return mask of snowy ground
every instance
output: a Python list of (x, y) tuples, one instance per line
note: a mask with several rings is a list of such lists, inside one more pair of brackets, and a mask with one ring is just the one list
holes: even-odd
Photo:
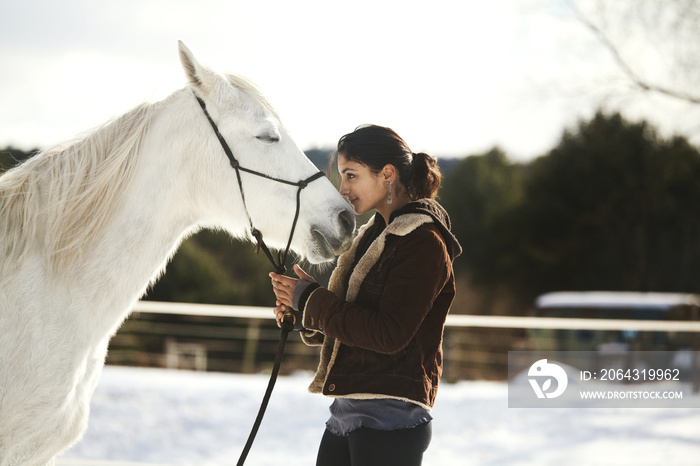
[[(433, 440), (424, 460), (425, 466), (466, 465), (484, 465), (533, 466), (571, 464), (580, 465), (653, 465), (688, 466), (700, 464), (700, 409), (685, 408), (665, 409), (515, 409), (507, 407), (507, 387), (506, 383), (463, 382), (441, 385), (434, 413)], [(245, 442), (267, 384), (267, 375), (258, 376), (128, 368), (107, 366), (93, 398), (89, 429), (81, 442), (58, 458), (57, 466), (105, 465), (101, 460), (169, 465), (234, 465)], [(264, 420), (246, 465), (312, 465), (328, 413), (329, 399), (306, 392), (311, 374), (279, 378)]]

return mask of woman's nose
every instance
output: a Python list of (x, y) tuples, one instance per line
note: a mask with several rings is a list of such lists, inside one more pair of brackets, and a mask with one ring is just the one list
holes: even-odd
[(347, 188), (345, 181), (343, 180), (340, 185), (339, 190), (339, 194), (342, 196), (346, 196), (349, 192), (349, 190)]

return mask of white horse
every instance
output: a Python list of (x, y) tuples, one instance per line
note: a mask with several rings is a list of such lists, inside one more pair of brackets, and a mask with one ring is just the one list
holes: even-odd
[[(282, 179), (296, 181), (306, 179), (317, 171), (287, 133), (270, 104), (250, 82), (234, 75), (219, 75), (201, 66), (181, 42), (179, 55), (190, 84), (159, 103), (142, 105), (69, 145), (37, 155), (0, 177), (0, 466), (41, 466), (54, 463), (54, 457), (78, 440), (86, 430), (90, 400), (104, 363), (108, 342), (150, 283), (157, 279), (184, 237), (202, 228), (220, 228), (239, 238), (247, 235), (248, 220), (236, 176), (196, 98), (201, 98), (242, 166)], [(354, 227), (354, 214), (327, 179), (311, 182), (301, 193), (301, 207), (292, 249), (312, 262), (328, 261), (347, 246)], [(296, 207), (296, 188), (242, 172), (241, 176), (250, 219), (271, 247), (285, 248)]]

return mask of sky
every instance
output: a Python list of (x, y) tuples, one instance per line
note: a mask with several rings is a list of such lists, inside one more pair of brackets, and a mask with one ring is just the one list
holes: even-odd
[(182, 39), (201, 63), (219, 72), (240, 74), (253, 80), (264, 91), (301, 149), (334, 147), (339, 137), (361, 124), (372, 123), (393, 127), (416, 152), (423, 151), (442, 157), (458, 157), (482, 153), (498, 145), (514, 160), (528, 160), (544, 154), (556, 144), (563, 131), (592, 116), (598, 107), (621, 111), (630, 119), (648, 119), (665, 134), (692, 132), (683, 107), (669, 99), (644, 96), (631, 92), (610, 54), (573, 15), (565, 0), (433, 0), (429, 2), (398, 0), (264, 0), (128, 0), (112, 1), (70, 0), (6, 0), (0, 3), (0, 16), (4, 19), (0, 34), (0, 147), (43, 148), (68, 140), (146, 101), (158, 101), (186, 84), (177, 53), (177, 41)]

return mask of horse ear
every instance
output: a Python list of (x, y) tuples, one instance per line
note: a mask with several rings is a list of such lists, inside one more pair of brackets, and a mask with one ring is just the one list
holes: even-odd
[(214, 75), (211, 71), (203, 67), (194, 57), (194, 56), (190, 50), (182, 41), (178, 41), (179, 51), (179, 57), (189, 82), (197, 87), (206, 93), (213, 83)]

